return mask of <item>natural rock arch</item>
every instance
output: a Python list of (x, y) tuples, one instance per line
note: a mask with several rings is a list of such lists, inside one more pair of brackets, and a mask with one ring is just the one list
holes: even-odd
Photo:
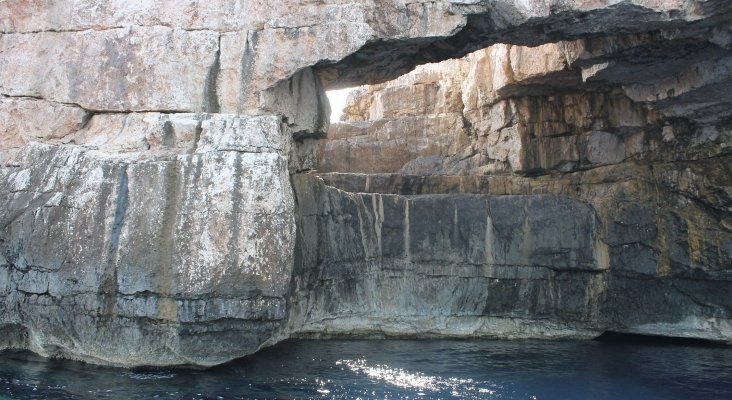
[[(639, 47), (660, 55), (672, 48), (657, 43), (684, 43), (683, 62), (669, 63), (668, 78), (622, 88), (633, 101), (652, 103), (709, 128), (679, 131), (699, 154), (729, 160), (728, 147), (703, 145), (728, 142), (728, 120), (716, 119), (728, 105), (729, 82), (730, 6), (727, 1), (660, 2), (653, 0), (579, 2), (575, 1), (301, 2), (248, 2), (236, 0), (129, 4), (118, 2), (0, 2), (0, 117), (4, 125), (0, 149), (0, 327), (20, 338), (2, 346), (28, 348), (38, 353), (116, 365), (215, 364), (250, 353), (293, 334), (323, 335), (353, 332), (361, 334), (568, 334), (563, 305), (583, 305), (570, 313), (569, 320), (582, 319), (576, 335), (592, 336), (612, 322), (628, 323), (629, 329), (730, 340), (728, 295), (729, 233), (728, 162), (711, 171), (705, 163), (675, 163), (667, 171), (645, 170), (637, 189), (650, 203), (620, 207), (618, 224), (598, 225), (602, 218), (586, 203), (554, 194), (552, 184), (525, 178), (503, 183), (504, 192), (477, 196), (409, 198), (383, 194), (345, 193), (297, 172), (314, 166), (304, 144), (328, 130), (322, 87), (385, 81), (423, 63), (456, 57), (495, 42), (535, 45), (551, 41), (584, 38), (586, 57), (573, 59), (585, 80), (620, 84)], [(385, 299), (369, 295), (394, 286), (375, 287), (373, 282), (394, 282), (388, 271), (403, 273), (405, 284), (429, 276), (461, 282), (454, 255), (467, 250), (465, 276), (476, 279), (463, 295), (452, 298), (443, 281), (426, 279), (422, 300), (390, 291)], [(617, 246), (634, 245), (640, 250), (627, 256), (657, 255), (659, 270), (642, 284), (602, 272), (624, 260), (597, 241), (615, 234)], [(575, 233), (568, 260), (544, 261), (539, 272), (525, 272), (527, 239), (551, 248), (553, 228)], [(526, 280), (539, 273), (547, 286), (525, 286), (532, 296), (528, 309), (497, 317), (504, 300), (527, 294), (499, 284), (491, 289), (490, 273), (500, 270), (501, 278)], [(359, 304), (405, 316), (414, 329), (352, 307)], [(603, 196), (591, 190), (603, 177), (584, 177), (566, 188), (587, 188), (586, 196)], [(660, 214), (667, 196), (671, 206), (705, 211), (701, 215)], [(495, 243), (495, 235), (504, 235), (503, 265), (484, 243)], [(627, 302), (604, 303), (603, 295), (628, 292)], [(657, 306), (661, 319), (643, 320), (643, 309)], [(678, 294), (670, 305), (655, 300), (672, 288)], [(424, 222), (437, 216), (451, 229), (434, 229)], [(376, 263), (383, 254), (398, 254), (392, 266)], [(559, 279), (577, 270), (583, 284), (578, 291), (572, 279)], [(629, 320), (614, 319), (621, 310), (637, 307)], [(340, 292), (317, 283), (329, 280), (348, 289)], [(566, 218), (549, 223), (541, 209)], [(430, 252), (423, 244), (442, 244), (444, 252)], [(364, 284), (359, 270), (379, 278)], [(545, 319), (546, 325), (532, 324), (534, 315)], [(296, 221), (303, 241), (296, 247)], [(413, 261), (433, 269), (418, 272)], [(682, 309), (682, 319), (664, 318)], [(620, 35), (598, 46), (609, 33)], [(290, 178), (297, 190), (297, 213)], [(525, 215), (518, 226), (510, 216)], [(394, 236), (391, 249), (382, 239)], [(556, 303), (556, 294), (572, 295)], [(336, 314), (343, 325), (330, 324)], [(589, 307), (577, 298), (600, 304)], [(333, 264), (317, 264), (328, 256)], [(675, 126), (666, 136), (678, 136)]]

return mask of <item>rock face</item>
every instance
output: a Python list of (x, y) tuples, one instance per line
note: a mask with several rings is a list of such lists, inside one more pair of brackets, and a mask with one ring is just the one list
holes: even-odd
[(587, 204), (554, 195), (500, 196), (469, 194), (439, 194), (412, 196), (342, 192), (306, 176), (295, 179), (299, 208), (299, 237), (290, 324), (294, 334), (317, 337), (335, 335), (392, 335), (522, 337), (595, 337), (602, 331), (597, 318), (599, 306), (605, 296), (608, 264), (607, 245), (601, 242), (595, 213)]
[[(327, 139), (318, 142), (319, 174), (326, 186), (314, 193), (296, 185), (303, 215), (300, 229), (316, 224), (316, 233), (302, 232), (303, 254), (318, 254), (303, 258), (302, 292), (319, 293), (306, 299), (294, 330), (306, 335), (364, 332), (400, 335), (421, 332), (444, 335), (515, 336), (593, 336), (605, 330), (730, 340), (732, 240), (730, 204), (732, 132), (728, 115), (708, 100), (727, 102), (727, 96), (708, 97), (720, 80), (687, 72), (708, 64), (699, 53), (711, 52), (721, 55), (714, 67), (724, 69), (725, 48), (703, 43), (714, 36), (706, 28), (695, 37), (700, 43), (682, 60), (628, 61), (629, 54), (648, 54), (670, 45), (654, 41), (658, 34), (552, 43), (532, 48), (498, 44), (459, 59), (425, 66), (392, 82), (359, 88), (351, 94), (341, 122), (332, 125)], [(657, 88), (670, 81), (679, 88), (654, 97), (637, 95), (639, 86)], [(375, 243), (399, 243), (401, 237), (404, 253), (368, 250)], [(678, 45), (691, 39), (667, 32), (662, 36)], [(330, 238), (351, 238), (338, 247), (329, 246)], [(542, 229), (552, 233), (554, 242), (542, 241)], [(522, 258), (509, 256), (518, 240)], [(401, 315), (409, 316), (407, 325), (398, 324)], [(583, 244), (572, 242), (577, 236), (589, 240)], [(504, 215), (499, 203), (511, 211)], [(568, 219), (578, 225), (561, 225)]]
[[(222, 113), (205, 120), (195, 114), (157, 114), (134, 118), (119, 116), (140, 130), (144, 118), (147, 132), (132, 132), (109, 118), (89, 122), (87, 129), (123, 127), (116, 135), (149, 147), (154, 140), (171, 152), (166, 156), (155, 150), (124, 152), (97, 134), (100, 148), (30, 143), (4, 161), (6, 166), (0, 173), (0, 184), (8, 190), (3, 197), (2, 237), (0, 322), (7, 346), (27, 348), (44, 355), (74, 358), (116, 365), (165, 364), (213, 364), (251, 353), (272, 336), (285, 319), (291, 269), (294, 234), (293, 200), (284, 153), (291, 139), (283, 136), (278, 117), (240, 118)], [(195, 144), (186, 129), (198, 126), (200, 138)], [(190, 149), (189, 153), (175, 151), (176, 146)]]
[[(252, 2), (236, 0), (139, 2), (6, 0), (0, 8), (0, 348), (25, 348), (46, 355), (121, 366), (221, 363), (291, 336), (381, 335), (524, 337), (591, 337), (609, 330), (732, 341), (730, 291), (732, 243), (730, 138), (732, 6), (727, 0), (659, 1), (428, 1), (361, 0)], [(351, 100), (345, 122), (329, 126), (325, 89), (372, 83)], [(386, 83), (420, 64), (464, 56), (417, 72)], [(319, 170), (319, 178), (302, 171)]]
[[(620, 67), (616, 58), (628, 57), (627, 53), (654, 52), (662, 45), (638, 35), (627, 37), (552, 43), (532, 48), (507, 45), (495, 45), (458, 60), (428, 65), (389, 83), (365, 87), (352, 93), (342, 121), (332, 126), (327, 141), (320, 141), (320, 172), (395, 173), (414, 175), (475, 175), (513, 173), (533, 175), (579, 171), (626, 161), (691, 160), (724, 154), (729, 148), (729, 122), (724, 107), (709, 104), (707, 94), (728, 83), (732, 75), (728, 70), (723, 81), (700, 82), (687, 74), (689, 66), (680, 70), (668, 64), (689, 64), (701, 69), (707, 62), (697, 53), (682, 61), (646, 60), (646, 65)], [(644, 85), (651, 86), (674, 80), (679, 86), (696, 85), (693, 96), (671, 90), (658, 98), (639, 98), (636, 83), (621, 84), (615, 76), (603, 80), (599, 71), (591, 79), (585, 74), (599, 64), (613, 64), (618, 75), (655, 74), (643, 78)], [(714, 53), (727, 54), (725, 50), (709, 43), (709, 36), (699, 35), (700, 47), (715, 47)], [(681, 47), (689, 40), (685, 38), (673, 42)], [(724, 102), (727, 96), (712, 96)], [(715, 68), (724, 68), (723, 60)]]
[(724, 211), (704, 208), (678, 192), (684, 175), (704, 170), (707, 178), (718, 182), (699, 190), (699, 204), (729, 177), (728, 167), (720, 174), (712, 161), (699, 165), (670, 165), (659, 172), (648, 166), (625, 165), (559, 177), (519, 178), (512, 176), (469, 177), (326, 174), (323, 182), (311, 176), (295, 185), (300, 208), (299, 233), (293, 303), (292, 331), (302, 336), (424, 334), (454, 336), (531, 337), (593, 337), (606, 330), (730, 341), (730, 266), (732, 235), (715, 217)]

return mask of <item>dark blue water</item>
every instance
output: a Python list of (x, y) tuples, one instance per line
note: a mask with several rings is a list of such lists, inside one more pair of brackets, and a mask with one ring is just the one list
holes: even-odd
[(288, 341), (251, 357), (208, 370), (175, 369), (133, 370), (106, 368), (74, 362), (42, 359), (25, 353), (0, 352), (0, 399), (203, 399), (268, 398), (403, 399), (625, 399), (732, 399), (732, 348), (583, 341), (466, 341), (436, 340), (424, 341), (384, 340), (380, 341)]

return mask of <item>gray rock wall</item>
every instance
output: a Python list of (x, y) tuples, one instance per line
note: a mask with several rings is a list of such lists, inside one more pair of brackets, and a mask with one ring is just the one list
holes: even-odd
[(12, 330), (16, 337), (5, 346), (29, 348), (42, 355), (65, 357), (116, 365), (215, 364), (254, 352), (275, 333), (286, 317), (286, 297), (290, 281), (294, 235), (293, 199), (288, 177), (286, 146), (290, 140), (277, 117), (245, 119), (220, 114), (202, 122), (200, 116), (188, 115), (188, 123), (204, 126), (194, 152), (146, 158), (144, 153), (121, 155), (65, 145), (29, 144), (6, 160), (0, 171), (0, 184), (9, 189), (0, 198), (4, 211), (1, 222), (0, 257), (1, 331)]
[[(677, 206), (637, 196), (632, 181), (596, 182), (597, 187), (556, 191), (561, 182), (550, 182), (544, 187), (535, 187), (522, 194), (501, 193), (500, 189), (489, 190), (491, 181), (475, 194), (439, 192), (433, 188), (433, 194), (388, 194), (347, 192), (324, 184), (320, 178), (301, 174), (294, 178), (298, 212), (298, 234), (289, 325), (294, 335), (306, 337), (352, 336), (466, 336), (516, 338), (594, 337), (607, 330), (679, 337), (699, 337), (725, 342), (732, 341), (732, 306), (728, 295), (732, 289), (729, 271), (732, 236), (704, 223), (709, 217), (694, 210), (679, 211)], [(385, 185), (371, 190), (387, 192)]]
[[(377, 260), (352, 267), (340, 286), (320, 277), (338, 269), (327, 257), (305, 263), (304, 288), (326, 288), (316, 309), (326, 309), (331, 299), (348, 297), (351, 282), (365, 298), (382, 298), (397, 290), (385, 283), (371, 287), (366, 276), (387, 274), (412, 275), (422, 266), (438, 264), (441, 273), (412, 278), (413, 293), (429, 293), (436, 303), (447, 306), (476, 284), (483, 298), (472, 292), (468, 297), (479, 300), (496, 293), (514, 313), (491, 309), (470, 318), (480, 322), (500, 315), (506, 326), (482, 330), (476, 321), (470, 334), (509, 337), (591, 336), (605, 330), (682, 337), (695, 337), (730, 342), (730, 273), (732, 244), (730, 118), (724, 110), (732, 92), (723, 92), (732, 77), (726, 66), (730, 44), (718, 34), (728, 29), (729, 21), (722, 18), (710, 26), (702, 24), (650, 33), (595, 37), (531, 47), (497, 44), (459, 59), (423, 66), (393, 81), (362, 87), (351, 94), (341, 122), (333, 124), (325, 140), (314, 141), (320, 162), (312, 173), (331, 187), (321, 201), (330, 204), (371, 204), (358, 196), (394, 197), (422, 209), (410, 208), (409, 216), (419, 215), (409, 227), (400, 224), (395, 229), (440, 240), (410, 247), (410, 263)], [(557, 241), (525, 255), (521, 268), (501, 267), (514, 274), (548, 265), (563, 273), (549, 277), (521, 277), (521, 288), (569, 279), (572, 288), (588, 288), (592, 295), (577, 297), (569, 288), (539, 291), (535, 300), (546, 307), (535, 307), (523, 297), (512, 295), (505, 282), (489, 287), (480, 280), (498, 275), (469, 275), (460, 287), (442, 282), (465, 276), (450, 266), (473, 267), (477, 260), (462, 257), (477, 250), (451, 247), (447, 227), (461, 224), (442, 215), (450, 210), (464, 216), (486, 207), (493, 223), (495, 207), (470, 204), (468, 194), (514, 201), (552, 196), (590, 209), (595, 219), (592, 231), (594, 248), (584, 242), (581, 249), (602, 249), (602, 273), (594, 273), (591, 287), (584, 284), (586, 271), (564, 270), (568, 264), (557, 253), (575, 260), (578, 255), (564, 248), (566, 230), (557, 219), (584, 220), (580, 211), (564, 215), (545, 204), (523, 211), (514, 204), (513, 218), (546, 217)], [(304, 310), (303, 335), (312, 335), (322, 326), (341, 334), (365, 334), (371, 324), (382, 334), (417, 334), (432, 331), (416, 323), (400, 328), (374, 322), (412, 313), (403, 303), (365, 311), (350, 303), (335, 312), (333, 323), (326, 314)], [(534, 245), (534, 222), (528, 222), (512, 235), (495, 239), (505, 247), (515, 245), (514, 236), (526, 249)], [(330, 207), (346, 221), (369, 221), (369, 209), (350, 206)], [(333, 210), (321, 209), (321, 228), (330, 237), (347, 237), (332, 220)], [(461, 312), (448, 308), (421, 312), (421, 321)], [(318, 254), (334, 255), (342, 251), (303, 240), (300, 244), (321, 249)], [(379, 229), (366, 225), (356, 231), (366, 238), (379, 237)], [(556, 329), (531, 330), (524, 326), (542, 326), (546, 312)], [(454, 332), (445, 324), (440, 334), (459, 335), (461, 324), (454, 322)], [(584, 319), (565, 313), (579, 305), (585, 308)], [(419, 199), (454, 199), (436, 207)], [(449, 294), (430, 291), (430, 286), (454, 288)], [(329, 327), (348, 319), (354, 326)], [(496, 254), (487, 243), (479, 253)], [(381, 315), (372, 322), (360, 315)], [(468, 223), (454, 232), (472, 229)], [(481, 260), (487, 266), (501, 260)], [(557, 298), (571, 302), (558, 305)]]
[(324, 185), (316, 177), (296, 176), (295, 181), (299, 213), (298, 233), (290, 323), (295, 335), (316, 337), (333, 335), (390, 336), (593, 337), (603, 330), (596, 316), (607, 287), (607, 245), (601, 240), (595, 212), (587, 205), (565, 197), (548, 195), (526, 196), (500, 196), (464, 194), (403, 196), (344, 192)]

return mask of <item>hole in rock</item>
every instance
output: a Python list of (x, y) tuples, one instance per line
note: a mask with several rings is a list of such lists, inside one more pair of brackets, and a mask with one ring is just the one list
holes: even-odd
[(419, 176), (467, 175), (465, 166), (472, 161), (460, 163), (459, 159), (465, 159), (464, 150), (471, 146), (470, 122), (463, 117), (462, 82), (468, 70), (467, 60), (462, 59), (418, 66), (414, 71), (385, 83), (326, 91), (331, 109), (331, 124), (326, 138), (321, 140), (317, 171), (322, 174), (359, 175), (389, 180)]
[[(688, 316), (718, 318), (697, 305), (708, 300), (724, 309), (723, 300), (700, 284), (685, 283), (694, 294), (671, 292), (653, 282), (688, 276), (712, 277), (724, 262), (699, 222), (718, 224), (716, 216), (706, 210), (707, 200), (677, 202), (677, 193), (689, 193), (693, 180), (689, 171), (714, 171), (704, 160), (693, 166), (698, 154), (718, 154), (727, 114), (698, 102), (696, 88), (686, 97), (660, 89), (727, 50), (717, 46), (681, 46), (688, 39), (599, 37), (531, 46), (496, 44), (459, 58), (421, 66), (393, 80), (383, 81), (384, 74), (365, 69), (352, 72), (341, 66), (344, 79), (325, 66), (313, 67), (325, 88), (337, 89), (350, 84), (372, 83), (349, 91), (343, 115), (334, 115), (326, 136), (308, 137), (300, 142), (300, 160), (308, 160), (308, 171), (323, 181), (300, 175), (294, 178), (299, 210), (295, 266), (306, 275), (299, 287), (312, 302), (301, 313), (305, 332), (322, 332), (325, 325), (329, 335), (403, 334), (402, 315), (420, 315), (410, 327), (418, 335), (434, 332), (434, 321), (457, 321), (455, 327), (446, 322), (438, 333), (464, 335), (466, 326), (504, 326), (504, 321), (520, 321), (506, 332), (475, 331), (474, 335), (507, 335), (568, 336), (567, 325), (580, 327), (577, 336), (584, 335), (587, 319), (619, 316), (618, 325), (632, 326), (647, 321), (627, 309), (647, 304), (649, 323), (661, 316), (675, 322)], [(391, 58), (374, 68), (402, 72)], [(691, 106), (706, 110), (701, 120), (688, 110)], [(343, 106), (331, 95), (331, 108), (338, 113)], [(661, 175), (668, 186), (654, 189)], [(685, 160), (690, 163), (675, 165), (666, 160)], [(690, 335), (684, 326), (677, 334)], [(599, 340), (614, 339), (611, 332)]]
[[(596, 121), (586, 117), (588, 104), (608, 102), (600, 95), (583, 92), (581, 71), (565, 62), (555, 66), (546, 55), (559, 55), (564, 44), (551, 44), (534, 48), (502, 44), (496, 44), (459, 58), (417, 66), (414, 70), (390, 81), (351, 88), (326, 91), (331, 110), (330, 127), (325, 138), (317, 140), (318, 155), (315, 169), (327, 184), (349, 191), (410, 194), (468, 192), (485, 193), (489, 177), (508, 175), (536, 176), (557, 171), (565, 172), (583, 168), (581, 151), (576, 148), (593, 124), (606, 126), (607, 115), (597, 115)], [(612, 163), (623, 157), (614, 154), (606, 156)], [(612, 143), (615, 152), (623, 152), (622, 144)], [(602, 114), (602, 107), (597, 105), (595, 114)], [(611, 142), (616, 137), (611, 134), (604, 140)]]
[[(317, 142), (318, 153), (314, 168), (328, 184), (352, 191), (411, 194), (428, 193), (487, 193), (488, 180), (557, 176), (648, 160), (651, 153), (658, 150), (662, 132), (685, 134), (690, 128), (680, 119), (669, 119), (625, 88), (622, 82), (638, 75), (651, 80), (658, 69), (623, 60), (610, 64), (602, 57), (593, 58), (581, 52), (589, 44), (581, 40), (548, 43), (533, 47), (508, 44), (495, 44), (458, 58), (417, 66), (414, 70), (390, 81), (327, 92), (332, 108), (331, 123), (326, 136)], [(641, 54), (658, 54), (657, 48), (668, 49), (669, 43), (643, 44), (626, 50)], [(670, 73), (685, 67), (682, 62), (664, 59), (664, 66)], [(609, 41), (603, 51), (615, 51)], [(676, 151), (669, 146), (661, 151)], [(696, 58), (704, 59), (704, 52)]]
[(330, 118), (330, 122), (332, 123), (340, 121), (343, 114), (343, 112), (347, 105), (347, 101), (348, 97), (356, 88), (347, 88), (343, 89), (332, 90), (326, 91), (326, 95), (330, 104), (331, 113)]

